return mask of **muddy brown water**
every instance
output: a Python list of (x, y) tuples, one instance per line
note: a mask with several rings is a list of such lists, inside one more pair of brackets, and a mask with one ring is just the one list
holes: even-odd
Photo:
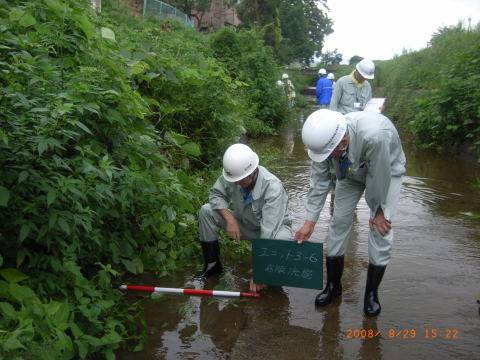
[[(397, 213), (393, 223), (395, 231), (394, 249), (379, 292), (383, 312), (376, 318), (367, 318), (362, 314), (363, 298), (368, 263), (367, 240), (369, 210), (363, 198), (358, 206), (345, 262), (342, 296), (329, 306), (319, 309), (314, 307), (314, 299), (318, 291), (291, 287), (272, 287), (259, 299), (242, 300), (206, 297), (164, 296), (154, 299), (147, 298), (144, 302), (148, 341), (144, 350), (135, 353), (119, 352), (116, 357), (121, 360), (144, 359), (235, 359), (244, 360), (273, 359), (480, 359), (480, 324), (479, 305), (475, 302), (480, 295), (480, 218), (473, 216), (480, 213), (480, 190), (472, 185), (480, 181), (480, 167), (460, 159), (436, 154), (417, 149), (403, 139), (408, 165)], [(279, 151), (276, 175), (283, 180), (290, 197), (290, 210), (296, 231), (304, 223), (304, 206), (309, 179), (310, 163), (299, 135), (305, 114), (300, 114), (295, 123), (277, 136), (257, 141), (256, 146)], [(204, 281), (192, 280), (192, 268), (164, 281), (149, 275), (137, 280), (145, 285), (206, 289), (219, 288), (235, 291), (246, 291), (251, 276), (248, 259), (244, 264), (225, 263), (226, 271), (221, 277)], [(325, 241), (330, 215), (328, 198), (311, 241)], [(142, 296), (138, 294), (127, 294), (131, 298)]]

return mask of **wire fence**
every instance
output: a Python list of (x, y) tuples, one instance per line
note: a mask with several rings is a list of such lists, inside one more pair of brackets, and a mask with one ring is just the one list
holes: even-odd
[(188, 16), (174, 7), (161, 1), (157, 0), (144, 0), (143, 15), (160, 17), (161, 18), (175, 18), (180, 21), (184, 22), (185, 25), (193, 28), (194, 24), (193, 23)]

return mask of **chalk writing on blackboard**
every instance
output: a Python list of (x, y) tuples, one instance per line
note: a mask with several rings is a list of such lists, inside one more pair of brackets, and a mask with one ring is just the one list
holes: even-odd
[(309, 252), (305, 257), (305, 253), (301, 250), (293, 251), (288, 250), (286, 253), (280, 253), (275, 249), (270, 249), (265, 247), (261, 247), (261, 252), (258, 256), (262, 257), (265, 256), (270, 256), (274, 257), (277, 256), (281, 259), (287, 261), (306, 261), (310, 262), (315, 263), (319, 261), (317, 252), (310, 253), (308, 257)]
[(317, 289), (321, 289), (323, 284), (323, 266), (322, 262), (323, 252), (323, 245), (320, 243), (307, 242), (300, 245), (293, 241), (289, 240), (265, 239), (253, 239), (253, 273), (254, 281), (258, 283)]

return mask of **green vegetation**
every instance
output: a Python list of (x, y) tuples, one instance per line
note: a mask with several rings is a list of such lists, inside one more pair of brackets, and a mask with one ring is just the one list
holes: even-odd
[(279, 0), (267, 0), (263, 1), (253, 0), (245, 0), (237, 7), (239, 16), (243, 27), (251, 28), (262, 34), (266, 43), (272, 47), (276, 56), (282, 63), (286, 64), (297, 61), (308, 65), (315, 54), (321, 51), (325, 37), (332, 32), (332, 22), (326, 14), (326, 0), (303, 0), (299, 1)]
[[(97, 15), (90, 8), (89, 1), (61, 0), (0, 0), (0, 166), (2, 170), (0, 181), (0, 277), (0, 359), (84, 359), (96, 356), (113, 359), (115, 350), (127, 343), (142, 346), (142, 328), (138, 304), (127, 304), (117, 289), (123, 276), (149, 270), (163, 276), (185, 265), (199, 262), (196, 214), (212, 182), (212, 170), (219, 166), (220, 153), (246, 129), (253, 133), (272, 132), (282, 121), (284, 102), (275, 100), (274, 84), (280, 75), (271, 55), (255, 34), (247, 32), (218, 34), (210, 40), (171, 21), (163, 24), (151, 19), (140, 19), (108, 14), (108, 2), (104, 2), (104, 13)], [(229, 40), (242, 56), (232, 63), (228, 63)]]
[(274, 59), (271, 47), (263, 46), (263, 42), (253, 30), (242, 30), (238, 31), (228, 26), (210, 36), (210, 45), (213, 50), (215, 58), (222, 62), (232, 78), (242, 85), (246, 85), (239, 89), (239, 94), (249, 104), (248, 109), (244, 109), (246, 116), (245, 125), (248, 133), (252, 135), (267, 134), (271, 133), (284, 122), (288, 114), (288, 107), (286, 99), (281, 90), (275, 84), (280, 77), (280, 69)]
[[(332, 51), (326, 51), (318, 55), (320, 55), (319, 61), (316, 66), (318, 68), (329, 68), (334, 67), (337, 65), (339, 65), (343, 58), (342, 54), (338, 53), (338, 49), (336, 49)], [(351, 65), (354, 62), (350, 62)]]
[(408, 126), (415, 134), (419, 143), (423, 146), (440, 150), (465, 150), (480, 159), (480, 99), (480, 76), (478, 72), (480, 53), (480, 27), (468, 29), (461, 24), (454, 26), (440, 29), (433, 35), (428, 47), (420, 51), (411, 52), (390, 60), (377, 63), (376, 75), (373, 84), (378, 87), (375, 92), (375, 96), (387, 96), (386, 114), (398, 122), (400, 126)]

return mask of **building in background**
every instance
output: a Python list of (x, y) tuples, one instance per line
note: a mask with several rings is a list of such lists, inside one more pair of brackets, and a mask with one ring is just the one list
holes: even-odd
[(200, 31), (214, 31), (226, 26), (237, 26), (241, 23), (238, 18), (235, 6), (239, 4), (243, 0), (212, 0), (211, 5), (209, 10), (203, 13), (193, 10), (191, 19)]
[[(130, 8), (134, 13), (165, 18), (171, 17), (176, 18), (201, 31), (215, 31), (225, 26), (237, 26), (242, 22), (238, 19), (236, 6), (244, 0), (211, 0), (208, 7), (208, 2), (194, 1), (186, 2), (179, 0), (121, 0), (119, 1)], [(196, 5), (200, 7), (206, 5), (207, 9), (195, 8), (190, 7)], [(91, 0), (94, 7), (94, 2), (99, 2), (102, 0)]]

